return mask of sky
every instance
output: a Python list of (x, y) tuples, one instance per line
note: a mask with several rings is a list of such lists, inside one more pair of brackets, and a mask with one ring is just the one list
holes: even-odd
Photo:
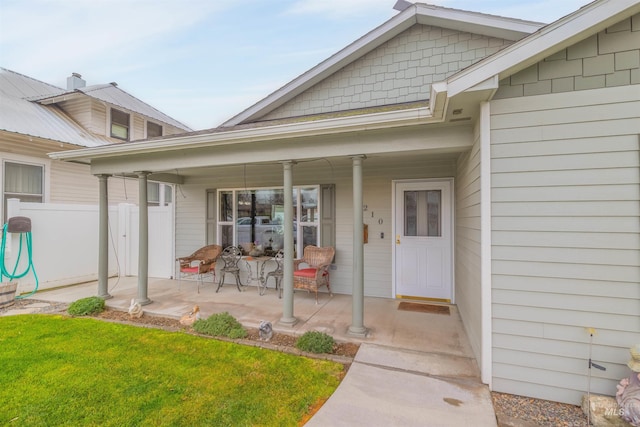
[[(120, 88), (195, 130), (215, 127), (244, 110), (396, 15), (395, 0), (0, 0), (0, 67), (64, 88), (71, 73), (80, 73), (88, 85), (116, 82)], [(547, 23), (552, 22), (588, 4), (588, 0), (425, 0), (422, 3)]]

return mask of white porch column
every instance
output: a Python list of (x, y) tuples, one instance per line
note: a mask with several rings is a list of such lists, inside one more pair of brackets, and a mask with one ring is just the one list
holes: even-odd
[(279, 323), (288, 326), (292, 326), (296, 324), (297, 320), (294, 316), (293, 266), (294, 243), (293, 238), (293, 170), (294, 161), (287, 161), (283, 163), (284, 199), (284, 245), (283, 278), (282, 282), (283, 292), (283, 313)]
[(98, 275), (98, 297), (106, 300), (113, 297), (108, 292), (108, 271), (109, 233), (108, 229), (109, 225), (108, 212), (108, 179), (110, 175), (106, 174), (100, 174), (96, 176), (99, 180), (99, 222)]
[(366, 158), (364, 155), (352, 156), (353, 182), (353, 272), (352, 303), (352, 323), (348, 330), (348, 334), (361, 337), (366, 336), (367, 330), (364, 325), (364, 234), (364, 227), (362, 207), (363, 207), (363, 190), (362, 167), (362, 160)]
[(138, 293), (137, 302), (142, 305), (146, 305), (152, 302), (147, 296), (148, 290), (148, 207), (147, 184), (147, 176), (151, 173), (146, 171), (136, 172), (138, 176), (139, 190), (139, 248), (138, 271)]

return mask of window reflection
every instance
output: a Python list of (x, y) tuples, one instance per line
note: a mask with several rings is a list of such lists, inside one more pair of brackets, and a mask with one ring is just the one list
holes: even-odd
[[(238, 245), (246, 252), (256, 248), (267, 255), (272, 255), (284, 246), (284, 189), (243, 189), (241, 190), (225, 190), (219, 191), (219, 217), (218, 221), (221, 245), (226, 246), (233, 244)], [(295, 250), (299, 253), (309, 244), (318, 245), (318, 187), (305, 187), (293, 189), (293, 234)]]

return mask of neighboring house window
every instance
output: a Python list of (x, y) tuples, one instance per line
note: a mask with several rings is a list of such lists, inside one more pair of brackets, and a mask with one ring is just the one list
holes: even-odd
[(19, 199), (23, 202), (32, 202), (43, 203), (44, 173), (44, 167), (40, 165), (26, 164), (10, 162), (4, 162), (4, 172), (3, 205), (4, 207), (3, 218), (7, 219), (7, 200), (13, 198)]
[(147, 200), (149, 206), (166, 206), (173, 202), (173, 186), (166, 184), (162, 184), (155, 182), (147, 182)]
[(111, 109), (111, 137), (112, 137), (124, 140), (129, 140), (129, 122), (130, 118), (129, 114), (123, 112), (115, 109)]
[(162, 126), (156, 123), (151, 122), (147, 121), (147, 138), (157, 137), (162, 136)]
[[(246, 249), (251, 243), (275, 250), (283, 248), (284, 242), (284, 190), (280, 188), (271, 188), (267, 189), (235, 189), (218, 191), (218, 205), (217, 242), (223, 246), (238, 245)], [(326, 194), (323, 186), (307, 186), (293, 188), (294, 218), (293, 232), (295, 252), (301, 254), (306, 245), (333, 245), (334, 238), (322, 238), (321, 228), (326, 224), (328, 230), (334, 230), (332, 217), (329, 222), (320, 217), (321, 209), (321, 195)], [(207, 218), (212, 217), (211, 212), (214, 208), (211, 197), (207, 202)], [(327, 200), (328, 206), (333, 206), (333, 200)], [(212, 233), (208, 229), (207, 234), (210, 239)], [(328, 194), (333, 198), (333, 190)]]

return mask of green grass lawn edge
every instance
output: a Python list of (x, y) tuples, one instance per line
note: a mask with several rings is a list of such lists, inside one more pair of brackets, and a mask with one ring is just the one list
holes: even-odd
[(0, 403), (0, 425), (56, 426), (63, 425), (138, 426), (256, 425), (277, 426), (299, 425), (312, 407), (325, 400), (334, 392), (343, 374), (344, 366), (336, 362), (314, 359), (187, 334), (101, 321), (90, 318), (76, 318), (58, 315), (21, 315), (0, 317)]

